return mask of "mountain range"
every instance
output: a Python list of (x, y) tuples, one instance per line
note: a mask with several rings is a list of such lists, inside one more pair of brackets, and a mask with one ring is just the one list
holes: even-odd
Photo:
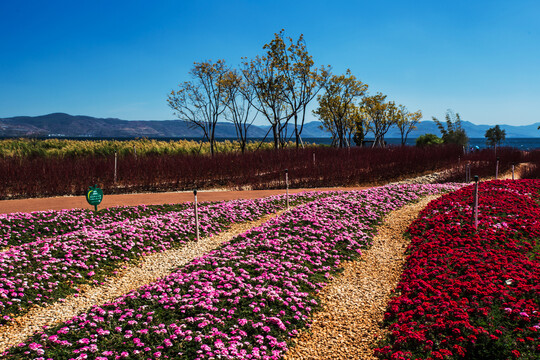
[[(96, 138), (139, 138), (143, 137), (154, 138), (200, 138), (204, 135), (201, 129), (192, 127), (188, 122), (181, 120), (124, 120), (113, 118), (97, 118), (89, 116), (73, 115), (62, 113), (55, 113), (46, 115), (32, 117), (28, 116), (22, 116), (6, 118), (0, 118), (0, 137), (67, 137)], [(506, 138), (540, 138), (539, 123), (528, 125), (519, 126), (505, 125), (499, 126), (506, 131)], [(331, 134), (319, 128), (321, 124), (318, 120), (305, 123), (302, 133), (302, 138), (328, 138)], [(486, 131), (494, 125), (478, 125), (463, 120), (462, 125), (470, 138), (483, 138)], [(417, 125), (417, 129), (410, 133), (409, 138), (415, 138), (426, 133), (441, 134), (433, 121), (422, 121)], [(219, 122), (216, 127), (216, 138), (236, 138), (234, 125), (229, 122)], [(248, 131), (248, 138), (264, 138), (268, 133), (271, 126), (258, 125), (252, 125)], [(400, 133), (397, 128), (391, 128), (385, 138), (400, 138)], [(289, 124), (288, 133), (293, 134), (293, 126)]]

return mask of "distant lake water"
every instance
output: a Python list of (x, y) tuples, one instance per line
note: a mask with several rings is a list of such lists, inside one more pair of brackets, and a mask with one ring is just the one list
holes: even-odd
[[(510, 138), (502, 142), (500, 146), (511, 147), (518, 149), (526, 151), (536, 149), (540, 149), (540, 138)], [(469, 138), (469, 145), (472, 147), (478, 146), (481, 149), (488, 147), (486, 144), (486, 138)], [(307, 138), (303, 141), (309, 143), (322, 144), (331, 144), (331, 138)], [(397, 145), (401, 144), (401, 138), (384, 138), (387, 144)], [(414, 146), (416, 139), (407, 139), (406, 145)], [(366, 140), (374, 140), (372, 139), (366, 138)]]

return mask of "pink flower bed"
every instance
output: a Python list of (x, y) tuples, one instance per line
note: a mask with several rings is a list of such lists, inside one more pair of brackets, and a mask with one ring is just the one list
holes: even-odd
[[(0, 325), (10, 321), (16, 316), (23, 314), (32, 306), (54, 302), (76, 292), (81, 284), (98, 284), (117, 269), (120, 263), (137, 259), (147, 254), (180, 246), (195, 238), (194, 208), (190, 207), (180, 211), (167, 211), (149, 216), (129, 218), (121, 221), (106, 221), (109, 217), (92, 221), (89, 226), (87, 217), (82, 219), (78, 226), (79, 230), (52, 237), (40, 238), (17, 246), (13, 246), (0, 253)], [(199, 209), (200, 230), (201, 236), (213, 235), (227, 228), (230, 224), (254, 220), (263, 216), (284, 208), (285, 204), (283, 195), (251, 200), (237, 200), (206, 205)], [(329, 194), (309, 192), (291, 196), (291, 202), (295, 204), (309, 201)], [(9, 219), (17, 224), (13, 218), (28, 218), (19, 214)], [(60, 212), (59, 217), (70, 218), (65, 212)], [(64, 224), (60, 223), (58, 227), (61, 232), (64, 228)], [(34, 226), (41, 227), (37, 220)]]
[(524, 180), (520, 181), (495, 181), (480, 184), (478, 232), (472, 226), (473, 187), (469, 186), (431, 203), (408, 230), (412, 240), (409, 250), (410, 254), (395, 297), (390, 303), (385, 317), (389, 332), (388, 337), (376, 351), (382, 359), (540, 359), (540, 249), (538, 241), (540, 237), (540, 180)]
[(364, 247), (369, 246), (375, 227), (385, 214), (423, 195), (452, 190), (457, 186), (445, 185), (399, 185), (346, 193), (318, 200), (298, 207), (273, 220), (238, 237), (216, 250), (175, 271), (171, 275), (123, 296), (110, 303), (97, 306), (63, 324), (50, 328), (2, 354), (6, 359), (30, 357), (40, 360), (49, 359), (155, 359), (159, 358), (182, 359), (275, 359), (281, 357), (287, 349), (287, 341), (308, 324), (308, 317), (318, 305), (317, 293), (340, 269), (340, 262), (358, 257)]

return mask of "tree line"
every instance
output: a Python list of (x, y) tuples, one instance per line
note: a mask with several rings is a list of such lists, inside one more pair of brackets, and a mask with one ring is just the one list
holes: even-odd
[[(408, 136), (422, 117), (421, 111), (411, 112), (405, 107), (387, 99), (386, 95), (379, 92), (370, 96), (368, 92), (368, 85), (359, 80), (348, 70), (343, 74), (333, 74), (330, 65), (316, 67), (313, 57), (309, 54), (303, 34), (296, 40), (285, 36), (282, 29), (269, 43), (262, 46), (265, 53), (252, 59), (242, 58), (238, 68), (230, 67), (224, 60), (196, 62), (189, 73), (191, 80), (181, 83), (176, 91), (172, 90), (167, 99), (168, 105), (174, 110), (177, 117), (201, 129), (210, 146), (211, 155), (215, 152), (215, 131), (218, 120), (222, 119), (233, 123), (242, 152), (246, 150), (247, 132), (257, 117), (262, 117), (268, 121), (270, 128), (264, 140), (271, 134), (275, 150), (284, 147), (291, 138), (297, 146), (303, 145), (301, 135), (305, 122), (308, 104), (316, 98), (318, 105), (312, 113), (322, 122), (321, 127), (331, 134), (333, 146), (348, 147), (353, 143), (362, 144), (367, 133), (372, 131), (375, 139), (372, 146), (385, 146), (384, 136), (393, 125), (400, 129), (402, 145), (406, 142)], [(291, 126), (294, 133), (289, 133)]]

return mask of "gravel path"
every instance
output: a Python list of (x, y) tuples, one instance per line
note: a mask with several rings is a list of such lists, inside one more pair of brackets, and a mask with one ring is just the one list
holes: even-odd
[(422, 199), (420, 202), (406, 206), (389, 214), (381, 225), (370, 249), (363, 252), (361, 259), (343, 264), (344, 272), (320, 292), (322, 309), (313, 315), (313, 322), (309, 331), (304, 331), (295, 340), (296, 346), (292, 347), (286, 355), (284, 359), (375, 359), (372, 349), (383, 332), (381, 324), (386, 307), (392, 295), (391, 291), (397, 286), (405, 261), (405, 251), (409, 241), (403, 237), (404, 231), (426, 205), (439, 196), (431, 196)]
[(204, 238), (197, 242), (191, 242), (178, 249), (172, 249), (144, 257), (138, 265), (128, 265), (116, 276), (109, 279), (104, 285), (81, 287), (81, 292), (75, 296), (70, 296), (63, 302), (57, 302), (46, 307), (35, 307), (28, 313), (18, 318), (11, 324), (0, 328), (0, 352), (20, 343), (30, 336), (44, 327), (68, 320), (82, 312), (87, 311), (91, 306), (106, 303), (130, 291), (170, 274), (172, 269), (185, 265), (195, 258), (201, 256), (217, 247), (223, 243), (246, 231), (282, 214), (285, 211), (280, 211), (255, 221), (234, 225), (227, 231), (212, 237)]

